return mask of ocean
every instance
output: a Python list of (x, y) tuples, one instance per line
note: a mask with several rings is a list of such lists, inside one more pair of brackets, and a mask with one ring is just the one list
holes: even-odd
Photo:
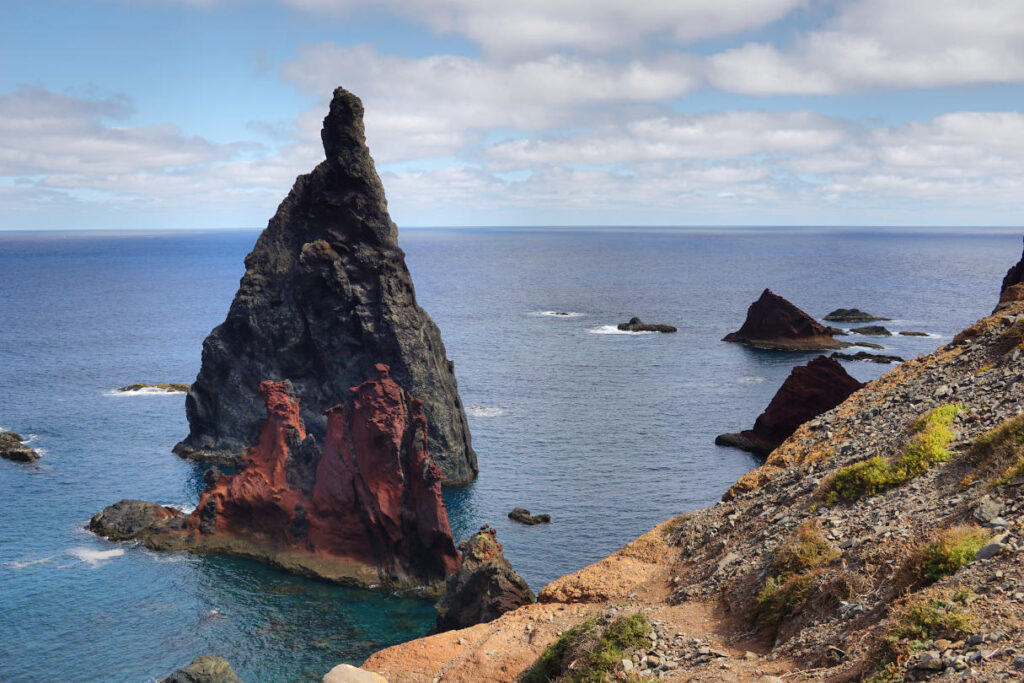
[[(404, 229), (400, 235), (421, 304), (438, 323), (456, 371), (481, 469), (478, 482), (444, 492), (455, 537), (464, 539), (484, 523), (494, 526), (508, 558), (535, 590), (556, 577), (594, 562), (674, 514), (714, 503), (737, 477), (758, 464), (749, 454), (713, 445), (715, 434), (748, 428), (791, 370), (815, 354), (760, 351), (718, 341), (742, 324), (747, 307), (766, 286), (817, 317), (837, 307), (855, 307), (892, 318), (888, 329), (925, 331), (928, 337), (866, 338), (907, 359), (933, 350), (995, 306), (1001, 278), (1021, 253), (1021, 229), (836, 228), (590, 229)], [(199, 368), (202, 339), (224, 318), (258, 230), (172, 233), (0, 233), (0, 427), (26, 435), (44, 457), (34, 465), (0, 462), (0, 681), (152, 681), (205, 653), (224, 656), (247, 682), (316, 681), (337, 662), (359, 663), (376, 649), (425, 634), (433, 622), (433, 606), (420, 600), (337, 587), (237, 559), (159, 553), (95, 538), (82, 528), (92, 514), (124, 497), (192, 507), (202, 487), (202, 466), (176, 458), (169, 449), (187, 433), (183, 395), (115, 395), (114, 388), (137, 382), (191, 382)], [(677, 334), (623, 334), (614, 326), (634, 316), (679, 327)], [(552, 523), (526, 528), (505, 517), (516, 506), (552, 515)], [(873, 379), (890, 367), (864, 362), (844, 364), (860, 380)]]

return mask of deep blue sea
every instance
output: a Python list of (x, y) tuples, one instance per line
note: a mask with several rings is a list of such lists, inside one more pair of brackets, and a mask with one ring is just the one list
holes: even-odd
[[(715, 434), (749, 427), (794, 365), (814, 355), (759, 351), (718, 341), (741, 325), (747, 306), (768, 286), (815, 316), (850, 305), (893, 318), (888, 328), (927, 331), (931, 337), (883, 339), (887, 352), (908, 357), (932, 350), (994, 307), (1003, 273), (1021, 254), (1021, 230), (962, 229), (404, 229), (400, 237), (421, 303), (436, 320), (455, 366), (481, 467), (477, 483), (445, 492), (455, 536), (462, 539), (485, 522), (496, 527), (509, 559), (534, 588), (600, 558), (674, 514), (713, 503), (738, 476), (757, 464), (748, 454), (712, 445)], [(171, 455), (170, 448), (187, 433), (183, 396), (113, 396), (111, 389), (134, 382), (190, 382), (198, 372), (202, 339), (224, 317), (258, 231), (161, 234), (0, 233), (0, 426), (28, 435), (44, 457), (35, 465), (0, 463), (0, 681), (151, 681), (206, 653), (225, 656), (249, 682), (316, 681), (337, 662), (360, 663), (372, 650), (424, 634), (434, 619), (430, 603), (335, 587), (245, 561), (154, 552), (93, 538), (82, 526), (99, 509), (126, 496), (191, 507), (202, 485), (202, 467)], [(675, 335), (614, 333), (614, 325), (633, 316), (680, 327)], [(515, 505), (552, 514), (552, 524), (524, 528), (505, 518)], [(846, 366), (859, 379), (875, 378), (889, 366), (857, 362)]]

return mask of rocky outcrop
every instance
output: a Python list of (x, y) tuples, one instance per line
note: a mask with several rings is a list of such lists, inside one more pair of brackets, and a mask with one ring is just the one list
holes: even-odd
[(202, 367), (185, 400), (190, 433), (174, 450), (181, 456), (233, 465), (256, 438), (263, 411), (256, 391), (262, 380), (291, 380), (301, 404), (301, 417), (316, 444), (322, 447), (329, 417), (324, 413), (347, 389), (371, 375), (375, 363), (386, 363), (398, 385), (421, 400), (429, 426), (429, 448), (448, 483), (465, 483), (476, 477), (477, 464), (453, 369), (435, 323), (416, 302), (413, 285), (397, 240), (397, 228), (388, 215), (384, 191), (365, 143), (362, 104), (356, 96), (340, 88), (336, 90), (321, 135), (327, 158), (310, 173), (300, 176), (245, 260), (246, 270), (225, 321), (211, 332), (203, 344)]
[(837, 360), (858, 361), (867, 361), (879, 363), (895, 363), (904, 362), (903, 358), (894, 355), (874, 354), (862, 351), (853, 354), (849, 354), (840, 352), (833, 352), (829, 357)]
[(850, 331), (857, 334), (868, 336), (892, 336), (892, 332), (883, 326), (874, 325), (876, 326), (867, 326), (852, 328)]
[(856, 308), (842, 308), (832, 311), (822, 319), (827, 321), (840, 322), (860, 322), (883, 321), (891, 320), (891, 318), (882, 317), (873, 315)]
[(164, 383), (156, 384), (137, 383), (121, 387), (116, 390), (118, 392), (139, 392), (148, 390), (154, 393), (160, 392), (169, 393), (186, 393), (190, 390), (190, 385), (182, 383)]
[(462, 563), (458, 572), (447, 580), (444, 594), (435, 606), (438, 614), (434, 632), (442, 632), (471, 626), (492, 621), (504, 613), (524, 605), (533, 603), (535, 596), (527, 584), (513, 569), (503, 554), (502, 545), (496, 541), (496, 531), (489, 526), (485, 526), (468, 540), (460, 543), (459, 548), (462, 552)]
[(758, 300), (749, 306), (745, 322), (739, 330), (725, 336), (722, 341), (741, 343), (760, 348), (790, 350), (817, 350), (842, 348), (851, 344), (835, 340), (822, 325), (787, 300), (765, 288)]
[(441, 474), (427, 452), (427, 424), (420, 401), (409, 396), (391, 377), (386, 365), (376, 365), (377, 376), (351, 389), (351, 399), (327, 410), (328, 423), (322, 450), (306, 430), (291, 382), (264, 382), (259, 386), (267, 410), (256, 445), (250, 448), (237, 473), (210, 476), (195, 511), (187, 516), (175, 509), (138, 501), (122, 501), (93, 516), (89, 529), (113, 540), (138, 539), (150, 548), (213, 552), (251, 557), (297, 572), (353, 585), (397, 587), (425, 586), (435, 593), (459, 565), (441, 493)]
[(229, 662), (222, 658), (204, 655), (195, 658), (188, 666), (178, 670), (160, 681), (160, 683), (243, 683), (242, 679), (236, 675)]
[(38, 460), (40, 456), (34, 449), (24, 445), (24, 440), (19, 434), (12, 432), (0, 432), (0, 458), (18, 462), (33, 462)]
[(621, 323), (617, 325), (617, 329), (621, 331), (642, 332), (651, 332), (672, 333), (677, 331), (676, 327), (664, 324), (653, 324), (645, 323), (637, 317), (632, 317), (628, 323)]
[(549, 514), (541, 514), (533, 515), (528, 509), (516, 507), (508, 514), (508, 518), (526, 525), (533, 525), (550, 522), (551, 518)]
[(1024, 284), (1024, 253), (1022, 253), (1020, 260), (1015, 264), (1009, 268), (1001, 283), (1000, 293), (1004, 293), (1015, 285)]
[(773, 398), (766, 409), (756, 420), (753, 429), (734, 434), (719, 435), (714, 442), (719, 445), (731, 446), (766, 456), (784, 441), (803, 423), (837, 406), (863, 385), (848, 374), (836, 360), (819, 355), (804, 366), (795, 367)]
[(902, 336), (921, 337), (925, 337), (930, 336), (926, 332), (905, 330), (897, 333)]

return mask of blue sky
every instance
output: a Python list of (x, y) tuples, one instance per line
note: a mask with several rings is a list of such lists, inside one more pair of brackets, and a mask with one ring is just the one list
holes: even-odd
[(0, 10), (0, 229), (173, 229), (263, 226), (296, 177), (320, 161), (319, 128), (332, 89), (339, 84), (361, 96), (367, 109), (367, 139), (386, 188), (392, 214), (399, 225), (1020, 225), (1024, 179), (1024, 4), (1018, 0), (402, 0), (7, 0)]

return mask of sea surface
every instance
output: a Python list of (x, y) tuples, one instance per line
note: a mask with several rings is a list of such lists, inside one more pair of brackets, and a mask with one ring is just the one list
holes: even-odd
[[(445, 492), (454, 534), (463, 539), (484, 523), (495, 526), (508, 558), (534, 588), (603, 557), (670, 516), (715, 502), (734, 479), (757, 464), (749, 454), (712, 445), (715, 434), (749, 428), (792, 368), (815, 355), (754, 350), (718, 341), (741, 325), (747, 307), (767, 286), (817, 317), (837, 307), (857, 307), (892, 318), (889, 329), (926, 331), (930, 336), (884, 338), (885, 352), (909, 358), (947, 343), (955, 332), (992, 310), (1004, 272), (1021, 254), (1021, 230), (965, 229), (507, 229), (403, 230), (400, 237), (421, 303), (440, 326), (466, 404), (481, 471), (477, 483)], [(21, 432), (44, 455), (36, 465), (0, 464), (0, 681), (152, 681), (206, 653), (227, 657), (241, 676), (251, 682), (314, 681), (339, 662), (359, 663), (376, 649), (425, 634), (433, 621), (432, 605), (415, 599), (347, 589), (293, 576), (249, 561), (152, 552), (135, 545), (98, 540), (82, 528), (93, 513), (124, 497), (192, 507), (201, 488), (203, 467), (172, 456), (170, 448), (187, 433), (183, 395), (115, 395), (111, 390), (135, 382), (191, 382), (199, 368), (202, 339), (225, 315), (257, 231), (178, 233), (0, 233), (0, 427)], [(678, 334), (621, 334), (613, 326), (632, 317), (679, 326)], [(552, 515), (553, 523), (526, 528), (505, 518), (516, 505)], [(847, 362), (849, 371), (862, 381), (876, 377), (889, 366)]]

